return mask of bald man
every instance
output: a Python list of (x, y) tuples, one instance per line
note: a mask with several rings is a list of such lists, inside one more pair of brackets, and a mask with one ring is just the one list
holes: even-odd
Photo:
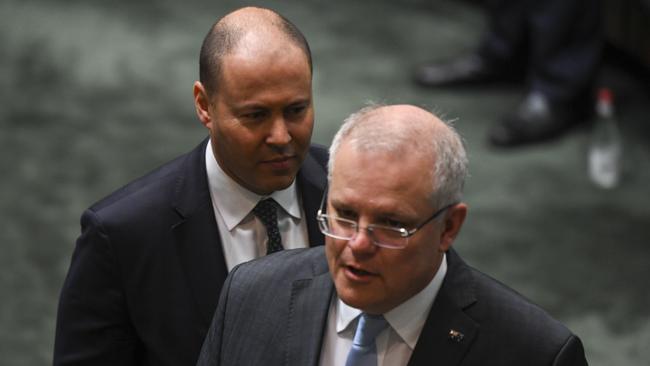
[(414, 106), (399, 105), (366, 108), (348, 118), (336, 135), (330, 149), (328, 194), (318, 213), (320, 229), (326, 236), (326, 247), (287, 251), (244, 264), (233, 269), (224, 285), (214, 320), (203, 347), (198, 365), (301, 365), (452, 366), (587, 365), (580, 339), (545, 312), (502, 284), (467, 265), (451, 247), (463, 224), (468, 208), (462, 201), (462, 188), (467, 172), (467, 158), (461, 139), (452, 128), (430, 113)]
[(324, 244), (315, 217), (326, 182), (327, 149), (310, 145), (314, 116), (312, 96), (312, 64), (308, 43), (296, 27), (273, 11), (257, 8), (243, 8), (227, 15), (215, 24), (204, 39), (200, 55), (200, 80), (194, 84), (193, 93), (198, 118), (209, 131), (209, 136), (193, 150), (111, 194), (86, 210), (81, 219), (82, 233), (78, 240), (59, 303), (54, 356), (54, 365), (194, 365), (218, 300), (218, 295), (229, 270), (238, 264), (275, 251)]

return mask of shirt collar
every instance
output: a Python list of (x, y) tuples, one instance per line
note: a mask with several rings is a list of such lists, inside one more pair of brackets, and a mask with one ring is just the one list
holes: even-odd
[(243, 221), (259, 201), (266, 198), (273, 198), (287, 214), (297, 219), (301, 219), (301, 212), (295, 180), (288, 188), (274, 192), (267, 196), (262, 196), (250, 191), (239, 184), (226, 174), (217, 162), (213, 152), (211, 139), (206, 148), (205, 158), (208, 181), (212, 197), (216, 208), (221, 215), (229, 231)]
[[(425, 323), (431, 307), (441, 286), (447, 271), (446, 255), (444, 253), (440, 266), (434, 277), (426, 287), (418, 293), (403, 303), (383, 315), (392, 328), (409, 347), (412, 351), (414, 349), (422, 329)], [(337, 311), (337, 317), (336, 330), (338, 334), (344, 332), (356, 318), (360, 315), (362, 311), (349, 306), (339, 299), (336, 301)]]

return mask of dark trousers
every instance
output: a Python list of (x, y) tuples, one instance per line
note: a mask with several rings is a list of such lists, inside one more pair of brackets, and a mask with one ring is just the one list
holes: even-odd
[(578, 99), (590, 96), (601, 59), (602, 43), (600, 20), (600, 0), (486, 0), (489, 16), (489, 29), (480, 46), (479, 51), (486, 59), (495, 62), (509, 70), (524, 70), (529, 90), (543, 92), (551, 101), (562, 102), (574, 102)]

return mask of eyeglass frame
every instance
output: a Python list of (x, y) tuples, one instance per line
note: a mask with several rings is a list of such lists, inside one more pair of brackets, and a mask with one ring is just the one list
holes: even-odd
[[(355, 235), (358, 235), (360, 229), (364, 229), (368, 234), (371, 239), (372, 244), (379, 247), (390, 249), (404, 249), (408, 244), (408, 239), (423, 227), (437, 218), (445, 211), (458, 204), (458, 202), (452, 203), (445, 206), (438, 210), (423, 222), (410, 230), (403, 227), (393, 227), (384, 225), (370, 224), (365, 227), (362, 227), (355, 221), (324, 213), (323, 211), (327, 196), (325, 193), (321, 201), (320, 207), (317, 213), (317, 219), (321, 233), (332, 238), (343, 240), (351, 240), (354, 236), (347, 238), (335, 236), (331, 233), (324, 231), (320, 223), (325, 221), (330, 217), (336, 220), (342, 220), (351, 224), (352, 224), (355, 230)], [(401, 238), (407, 239), (406, 243), (402, 246), (393, 246), (377, 242), (372, 236), (373, 228), (382, 228), (392, 230), (401, 235)], [(330, 226), (328, 221), (327, 226)]]

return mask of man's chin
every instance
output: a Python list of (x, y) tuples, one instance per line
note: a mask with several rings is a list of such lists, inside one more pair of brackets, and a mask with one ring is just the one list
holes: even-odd
[(349, 306), (370, 313), (376, 313), (376, 305), (374, 301), (372, 301), (371, 294), (364, 294), (364, 290), (355, 289), (350, 287), (342, 288), (337, 288), (337, 292), (339, 299)]
[(279, 191), (286, 189), (291, 186), (295, 179), (295, 176), (290, 175), (286, 176), (275, 176), (270, 179), (268, 179), (256, 189), (256, 193), (263, 195), (268, 195), (274, 192)]
[(341, 297), (339, 298), (347, 305), (356, 309), (358, 309), (366, 313), (373, 314), (382, 314), (385, 312), (380, 309), (374, 303), (354, 298), (347, 298), (345, 299)]

